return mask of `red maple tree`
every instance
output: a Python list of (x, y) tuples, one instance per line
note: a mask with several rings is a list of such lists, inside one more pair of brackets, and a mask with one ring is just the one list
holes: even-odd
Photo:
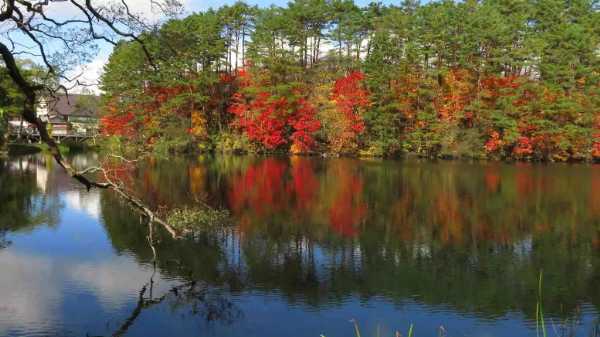
[(232, 124), (245, 133), (250, 140), (259, 142), (266, 148), (271, 150), (292, 142), (292, 152), (307, 152), (315, 145), (314, 134), (322, 126), (316, 118), (316, 110), (300, 90), (295, 90), (292, 97), (279, 97), (265, 90), (263, 86), (252, 78), (252, 74), (245, 69), (240, 69), (237, 74), (237, 81), (240, 91), (233, 94), (228, 111), (236, 116)]

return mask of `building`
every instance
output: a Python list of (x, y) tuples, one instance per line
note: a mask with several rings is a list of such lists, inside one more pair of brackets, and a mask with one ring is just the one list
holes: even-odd
[(42, 121), (47, 122), (53, 136), (65, 136), (70, 134), (81, 135), (95, 135), (98, 131), (99, 115), (98, 117), (99, 96), (71, 94), (73, 95), (61, 95), (41, 101), (37, 109), (37, 115)]
[[(92, 137), (98, 134), (99, 116), (98, 117), (99, 96), (89, 95), (71, 94), (69, 95), (58, 95), (54, 97), (45, 98), (41, 99), (36, 108), (36, 114), (38, 118), (47, 124), (47, 128), (51, 136), (60, 138), (71, 137)], [(11, 119), (9, 122), (12, 134), (29, 137), (37, 135), (37, 130), (19, 116)]]

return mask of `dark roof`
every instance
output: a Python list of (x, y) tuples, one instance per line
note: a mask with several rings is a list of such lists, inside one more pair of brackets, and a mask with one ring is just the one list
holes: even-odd
[(48, 101), (48, 109), (50, 115), (74, 116), (91, 117), (98, 117), (98, 110), (100, 102), (99, 96), (89, 95), (69, 94), (68, 96), (64, 95), (59, 95), (53, 98)]

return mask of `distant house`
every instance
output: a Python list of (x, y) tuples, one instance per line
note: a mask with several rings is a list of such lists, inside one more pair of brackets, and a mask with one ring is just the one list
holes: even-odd
[(99, 115), (98, 117), (99, 97), (91, 95), (81, 95), (74, 94), (70, 95), (60, 95), (56, 97), (41, 101), (37, 108), (37, 115), (43, 121), (47, 122), (50, 126), (52, 131), (52, 135), (61, 136), (71, 133), (82, 135), (88, 135), (97, 133), (98, 129)]
[[(99, 100), (99, 96), (89, 95), (71, 94), (69, 95), (57, 95), (56, 97), (42, 98), (38, 103), (36, 107), (36, 114), (39, 119), (46, 123), (51, 136), (57, 137), (76, 136), (95, 136), (98, 132), (99, 118), (98, 114)], [(9, 122), (14, 134), (28, 135), (37, 134), (36, 129), (19, 116), (14, 118)]]

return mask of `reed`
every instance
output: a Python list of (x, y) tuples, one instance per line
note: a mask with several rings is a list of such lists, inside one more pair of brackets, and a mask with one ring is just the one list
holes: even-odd
[(545, 324), (543, 309), (542, 285), (543, 283), (543, 272), (544, 271), (540, 270), (538, 281), (538, 292), (537, 296), (536, 315), (536, 337), (547, 337), (547, 332)]

